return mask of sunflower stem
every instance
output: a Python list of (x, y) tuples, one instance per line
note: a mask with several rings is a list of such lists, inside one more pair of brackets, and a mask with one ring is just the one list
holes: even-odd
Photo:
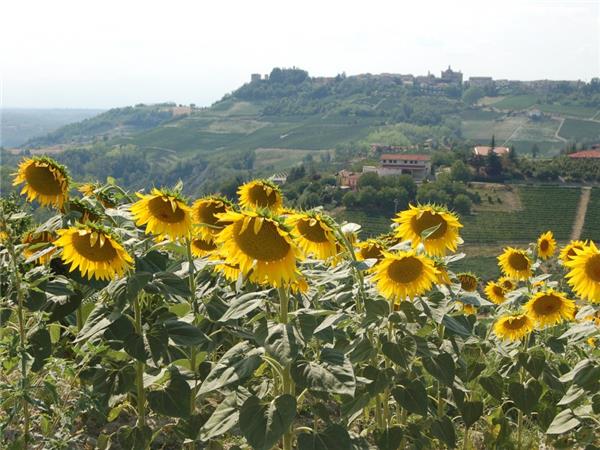
[[(143, 362), (136, 359), (136, 378), (137, 400), (137, 414), (138, 412), (137, 423), (138, 426), (146, 426), (145, 396), (143, 380), (145, 365)], [(134, 296), (134, 310), (135, 328), (138, 335), (143, 337), (142, 316), (140, 301), (139, 296)]]
[[(192, 241), (190, 235), (186, 240), (186, 248), (188, 263), (188, 278), (190, 294), (190, 302), (193, 312), (193, 324), (196, 325), (196, 318), (198, 315), (198, 306), (196, 296), (195, 269), (194, 260), (191, 249)], [(197, 348), (193, 344), (190, 348), (190, 369), (192, 372), (194, 379), (194, 385), (192, 391), (190, 406), (190, 414), (194, 415), (196, 411), (196, 397), (198, 385), (197, 384), (196, 364), (197, 356)]]
[[(23, 412), (23, 436), (25, 447), (28, 447), (30, 422), (29, 404), (25, 394), (28, 389), (27, 358), (26, 350), (27, 346), (27, 340), (25, 319), (24, 306), (24, 295), (21, 276), (18, 265), (18, 260), (12, 237), (9, 232), (9, 237), (4, 241), (13, 267), (12, 274), (12, 282), (17, 295), (17, 313), (19, 333), (19, 347), (21, 370), (21, 405)], [(2, 213), (2, 227), (6, 232), (10, 231), (4, 219), (4, 215)]]
[(77, 331), (79, 332), (82, 330), (84, 323), (82, 308), (82, 304), (80, 304), (78, 308), (76, 310), (76, 319)]
[[(278, 289), (280, 304), (279, 322), (283, 324), (287, 324), (289, 320), (288, 314), (289, 304), (289, 298), (287, 289), (283, 287), (279, 287)], [(288, 394), (294, 397), (295, 395), (295, 384), (291, 377), (291, 364), (286, 364), (284, 367), (282, 377), (282, 388), (283, 394)], [(291, 450), (293, 438), (292, 423), (289, 428), (284, 433), (282, 441), (282, 446), (283, 450)]]

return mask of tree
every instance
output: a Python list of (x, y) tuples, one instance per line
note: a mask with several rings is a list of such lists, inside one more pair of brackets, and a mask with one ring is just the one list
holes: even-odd
[(358, 185), (359, 191), (367, 187), (371, 187), (377, 190), (381, 188), (381, 180), (377, 172), (369, 172), (361, 175), (358, 181)]
[(460, 194), (455, 197), (453, 204), (455, 209), (458, 213), (462, 215), (466, 215), (470, 214), (472, 205), (472, 201), (466, 194)]
[(466, 182), (471, 179), (471, 172), (469, 168), (463, 161), (457, 160), (452, 165), (450, 171), (450, 175), (453, 180)]
[(475, 104), (478, 100), (482, 98), (485, 94), (482, 88), (477, 86), (473, 86), (465, 90), (462, 96), (462, 99), (466, 104), (471, 105)]
[(532, 149), (531, 147), (531, 152), (534, 159), (537, 158), (538, 155), (540, 150), (538, 145), (537, 144), (533, 144)]

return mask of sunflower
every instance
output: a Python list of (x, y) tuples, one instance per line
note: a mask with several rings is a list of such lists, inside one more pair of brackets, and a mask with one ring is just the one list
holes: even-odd
[(243, 208), (256, 209), (265, 208), (277, 213), (283, 207), (283, 200), (281, 192), (278, 186), (271, 181), (267, 180), (253, 180), (243, 185), (238, 189), (239, 203)]
[(3, 244), (9, 238), (9, 234), (5, 231), (0, 231), (0, 244)]
[(489, 300), (496, 304), (502, 304), (506, 299), (506, 291), (503, 286), (500, 282), (495, 282), (491, 281), (487, 283), (485, 289), (485, 293)]
[(476, 307), (474, 305), (466, 303), (461, 303), (463, 302), (458, 301), (458, 303), (462, 308), (462, 312), (466, 315), (475, 315), (477, 311)]
[(547, 259), (553, 255), (555, 251), (556, 247), (556, 242), (553, 236), (552, 231), (548, 231), (540, 235), (537, 241), (537, 252), (539, 257), (543, 259)]
[(531, 261), (525, 250), (521, 250), (510, 247), (504, 249), (503, 254), (498, 257), (499, 265), (503, 273), (510, 278), (517, 280), (525, 280), (532, 275), (531, 268)]
[(149, 195), (136, 193), (140, 200), (131, 205), (131, 211), (138, 226), (146, 225), (146, 234), (152, 233), (156, 235), (161, 239), (167, 236), (173, 239), (187, 236), (192, 229), (191, 214), (191, 210), (185, 203), (179, 194), (165, 190), (161, 190), (154, 188)]
[(292, 214), (286, 218), (286, 222), (292, 229), (295, 236), (298, 247), (302, 250), (305, 255), (313, 255), (319, 259), (324, 260), (331, 258), (338, 254), (336, 245), (337, 241), (335, 237), (331, 219), (324, 215), (314, 212)]
[(356, 255), (357, 260), (375, 259), (379, 261), (383, 258), (383, 254), (386, 249), (386, 247), (384, 243), (377, 239), (368, 239), (368, 240), (356, 243), (357, 250)]
[(600, 302), (600, 252), (593, 241), (588, 246), (582, 250), (575, 250), (576, 256), (564, 264), (571, 270), (567, 274), (568, 282), (576, 293), (583, 298), (585, 298), (594, 303)]
[(37, 200), (42, 206), (51, 205), (61, 208), (68, 197), (69, 185), (69, 177), (65, 168), (52, 159), (47, 157), (32, 157), (24, 160), (20, 163), (12, 185), (14, 186), (25, 183), (20, 194), (26, 194), (29, 201)]
[(205, 238), (198, 233), (192, 238), (191, 243), (191, 250), (193, 255), (197, 257), (201, 257), (206, 256), (210, 254), (217, 249), (217, 245), (214, 241), (214, 238), (210, 237)]
[(518, 284), (508, 277), (504, 276), (503, 276), (498, 279), (497, 283), (502, 286), (505, 292), (509, 292), (515, 289), (517, 285)]
[[(409, 210), (402, 211), (393, 221), (399, 224), (396, 230), (396, 236), (411, 240), (413, 247), (415, 247), (422, 242), (427, 253), (434, 256), (444, 256), (448, 250), (455, 252), (460, 239), (458, 231), (462, 226), (455, 215), (442, 207), (431, 205), (419, 205), (415, 207), (411, 205)], [(421, 236), (424, 231), (435, 228), (438, 227), (426, 237)]]
[(514, 341), (520, 340), (534, 329), (535, 321), (531, 317), (526, 314), (519, 314), (517, 315), (506, 315), (499, 318), (495, 323), (493, 327), (494, 332), (498, 338)]
[(117, 276), (121, 276), (132, 266), (133, 260), (117, 239), (101, 226), (89, 224), (80, 225), (56, 231), (59, 237), (53, 244), (63, 249), (62, 258), (65, 264), (71, 264), (70, 271), (78, 269), (84, 277), (108, 280), (113, 279)]
[(192, 220), (195, 226), (195, 233), (197, 232), (206, 239), (209, 239), (213, 237), (227, 224), (220, 222), (218, 216), (216, 215), (224, 213), (231, 209), (231, 203), (226, 199), (216, 196), (211, 196), (197, 199), (191, 207)]
[(540, 326), (549, 325), (553, 325), (564, 320), (573, 320), (576, 308), (574, 301), (567, 299), (566, 294), (550, 289), (545, 291), (539, 292), (533, 296), (524, 306), (526, 313), (536, 321)]
[(231, 266), (238, 266), (242, 273), (247, 277), (251, 274), (251, 280), (259, 284), (267, 284), (276, 287), (288, 285), (297, 278), (296, 265), (296, 260), (300, 255), (300, 251), (284, 225), (265, 211), (244, 211), (240, 213), (231, 211), (218, 216), (220, 220), (230, 222), (216, 238), (216, 243), (221, 246), (221, 254), (225, 263)]
[(598, 338), (594, 337), (589, 337), (586, 341), (590, 347), (595, 348), (597, 347), (597, 344)]
[(384, 257), (374, 268), (374, 274), (372, 281), (376, 284), (379, 291), (383, 296), (395, 302), (421, 295), (428, 291), (438, 278), (438, 272), (434, 266), (434, 262), (426, 256), (417, 254), (414, 250), (392, 253), (384, 252)]
[(571, 260), (577, 255), (576, 250), (583, 250), (589, 243), (579, 240), (572, 241), (561, 249), (559, 256), (563, 263), (566, 263)]
[(440, 285), (445, 285), (447, 286), (452, 284), (448, 271), (447, 267), (442, 261), (436, 260), (434, 263), (434, 268), (438, 271), (438, 275), (436, 283)]
[(106, 208), (111, 208), (115, 207), (117, 203), (115, 199), (107, 193), (101, 190), (102, 186), (99, 182), (92, 183), (83, 183), (78, 189), (84, 196), (89, 197), (95, 198)]
[[(22, 243), (26, 245), (23, 251), (24, 258), (28, 259), (42, 250), (43, 244), (51, 244), (56, 239), (56, 235), (54, 233), (44, 232), (37, 233), (30, 231), (23, 236)], [(40, 264), (45, 264), (50, 261), (55, 250), (53, 249), (44, 254), (35, 260), (35, 263)]]
[(477, 276), (470, 272), (466, 272), (464, 273), (460, 273), (456, 275), (461, 285), (461, 287), (464, 291), (471, 292), (476, 291), (479, 281)]

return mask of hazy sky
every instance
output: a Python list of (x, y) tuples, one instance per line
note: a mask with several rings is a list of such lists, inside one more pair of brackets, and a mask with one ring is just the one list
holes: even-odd
[(600, 74), (600, 0), (577, 1), (481, 0), (395, 0), (391, 1), (271, 0), (165, 0), (159, 1), (99, 0), (6, 0), (0, 8), (0, 71), (2, 82), (2, 104), (7, 107), (110, 107), (146, 102), (172, 101), (207, 105), (246, 82), (252, 72), (268, 73), (275, 66), (299, 66), (315, 76), (332, 76), (343, 71), (349, 74), (390, 72), (423, 74), (430, 70), (436, 74), (450, 64), (467, 76), (490, 75), (496, 78), (525, 79), (589, 79)]

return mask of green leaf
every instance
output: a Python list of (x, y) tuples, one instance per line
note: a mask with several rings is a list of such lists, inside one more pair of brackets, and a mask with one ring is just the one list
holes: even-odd
[(398, 426), (393, 427), (384, 429), (385, 430), (376, 430), (374, 437), (375, 442), (377, 446), (380, 450), (398, 450), (400, 446), (402, 440), (403, 434), (402, 428)]
[(256, 293), (252, 293), (244, 294), (234, 299), (230, 304), (228, 308), (218, 322), (227, 322), (225, 321), (240, 319), (246, 317), (251, 312), (260, 307), (264, 304), (264, 293)]
[(191, 391), (190, 387), (186, 381), (176, 368), (172, 367), (170, 370), (170, 381), (165, 389), (148, 392), (147, 396), (150, 407), (156, 412), (163, 415), (171, 417), (177, 417), (184, 418), (190, 416), (191, 402)]
[(202, 395), (235, 383), (238, 383), (250, 377), (256, 369), (260, 366), (262, 359), (261, 360), (262, 349), (254, 348), (247, 342), (243, 341), (230, 348), (221, 358), (212, 369), (200, 387), (197, 395)]
[(148, 355), (146, 351), (143, 339), (141, 335), (137, 334), (134, 334), (129, 336), (127, 340), (124, 343), (124, 350), (132, 357), (141, 362), (145, 363), (147, 359)]
[(542, 386), (536, 379), (530, 379), (527, 383), (523, 384), (515, 382), (510, 382), (508, 389), (508, 396), (515, 404), (515, 406), (526, 414), (532, 412), (536, 407), (542, 392)]
[(266, 352), (276, 358), (282, 365), (289, 365), (298, 356), (300, 349), (304, 344), (300, 335), (292, 324), (278, 324), (270, 324), (264, 345)]
[(536, 348), (538, 349), (532, 349), (525, 353), (519, 353), (519, 360), (522, 365), (529, 373), (533, 378), (539, 378), (544, 369), (545, 365), (545, 354), (542, 349)]
[(490, 395), (497, 400), (501, 401), (503, 396), (503, 388), (504, 380), (498, 373), (494, 373), (489, 376), (483, 376), (479, 378), (479, 383), (485, 390)]
[(456, 316), (444, 315), (441, 323), (446, 327), (447, 331), (450, 331), (460, 336), (467, 337), (471, 335), (472, 325), (465, 316)]
[(428, 403), (427, 391), (423, 382), (418, 379), (406, 381), (392, 390), (392, 395), (397, 402), (410, 413), (418, 414), (425, 417), (427, 415)]
[(204, 332), (197, 327), (189, 323), (178, 320), (168, 320), (164, 322), (164, 324), (169, 337), (176, 345), (189, 346), (199, 345), (207, 342), (211, 340)]
[(431, 435), (447, 445), (449, 449), (456, 447), (456, 434), (453, 422), (451, 420), (448, 416), (444, 416), (439, 419), (434, 420), (431, 425)]
[(460, 409), (462, 417), (466, 427), (469, 428), (476, 423), (479, 418), (483, 415), (483, 403), (480, 401), (464, 401)]
[(307, 388), (314, 392), (319, 392), (327, 394), (354, 395), (356, 385), (356, 381), (352, 365), (348, 358), (341, 352), (337, 350), (329, 348), (324, 348), (321, 353), (320, 362), (298, 361), (292, 367), (291, 371), (292, 377), (297, 384), (303, 388)]
[(239, 417), (239, 402), (242, 397), (238, 392), (234, 392), (221, 401), (218, 405), (208, 420), (204, 424), (200, 430), (198, 438), (204, 441), (212, 439), (225, 433), (236, 425), (237, 425)]
[(297, 445), (299, 450), (345, 450), (350, 448), (351, 444), (350, 437), (347, 430), (343, 427), (337, 424), (332, 424), (320, 433), (302, 433), (298, 435), (298, 441)]
[(117, 437), (120, 444), (120, 448), (124, 448), (134, 450), (146, 450), (149, 446), (152, 436), (152, 430), (147, 426), (137, 426), (133, 427), (127, 426), (122, 426), (117, 433)]
[(348, 356), (351, 362), (355, 364), (368, 360), (372, 356), (374, 352), (374, 348), (369, 339), (367, 338), (360, 338), (353, 343), (353, 347)]
[(565, 394), (557, 404), (559, 406), (564, 406), (578, 400), (585, 395), (586, 395), (586, 391), (582, 388), (576, 385), (571, 385)]
[(455, 377), (455, 364), (452, 356), (448, 353), (443, 352), (431, 358), (427, 358), (423, 359), (423, 365), (427, 371), (439, 381), (448, 385), (452, 385)]
[(289, 428), (293, 422), (296, 415), (296, 401), (291, 395), (285, 394), (266, 404), (263, 404), (258, 397), (254, 396), (249, 397), (242, 406), (239, 415), (239, 425), (242, 433), (254, 450), (270, 450)]
[(188, 280), (180, 277), (170, 272), (159, 272), (154, 274), (152, 280), (145, 285), (144, 290), (152, 294), (161, 294), (170, 299), (189, 298), (191, 294), (189, 288)]
[(52, 351), (52, 345), (49, 331), (45, 328), (38, 328), (33, 334), (28, 337), (28, 344), (29, 342), (28, 352), (35, 358), (31, 368), (35, 372), (39, 371), (43, 366), (47, 358), (51, 357)]
[(576, 417), (571, 409), (567, 409), (562, 411), (557, 415), (555, 417), (546, 432), (546, 434), (563, 434), (568, 432), (580, 425), (581, 421)]

